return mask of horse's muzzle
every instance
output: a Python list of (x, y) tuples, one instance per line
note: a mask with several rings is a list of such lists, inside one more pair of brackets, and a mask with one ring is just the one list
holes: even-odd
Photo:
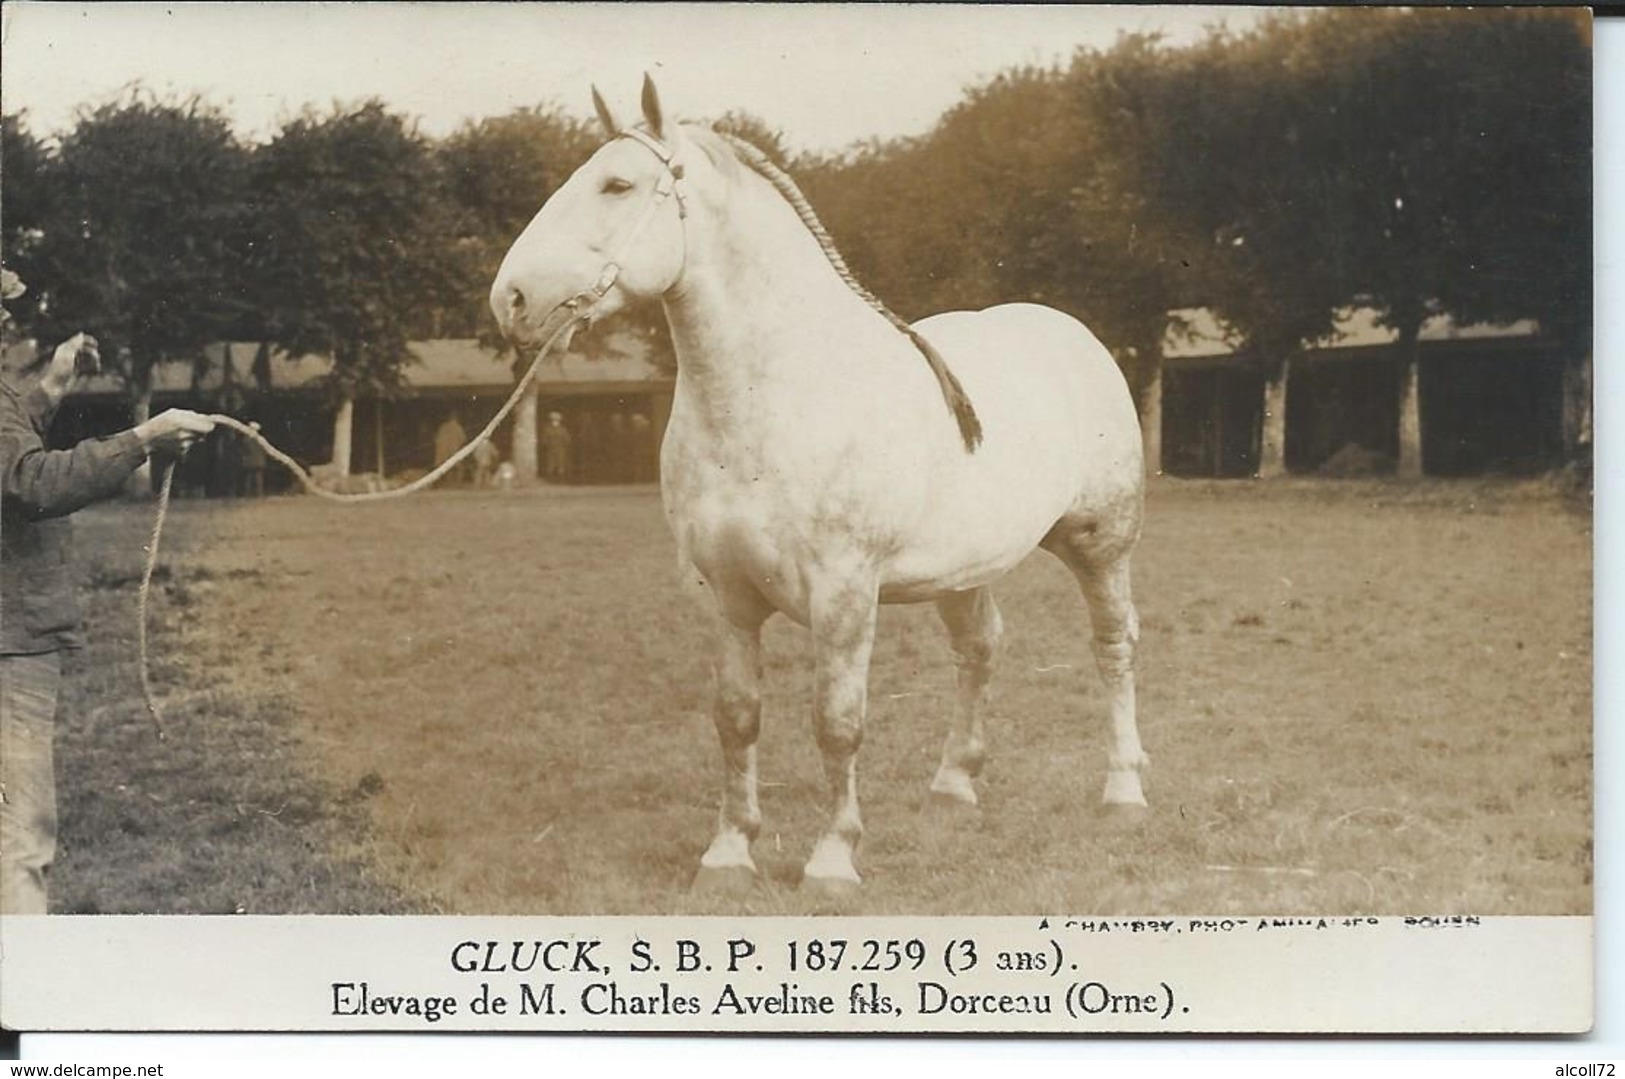
[(554, 305), (550, 310), (538, 310), (532, 306), (524, 292), (516, 286), (505, 285), (500, 279), (493, 287), (491, 299), (492, 307), (499, 329), (510, 344), (521, 350), (533, 349), (548, 344), (567, 323), (569, 327), (554, 347), (567, 348), (576, 330), (591, 324), (596, 298), (591, 292), (580, 293)]

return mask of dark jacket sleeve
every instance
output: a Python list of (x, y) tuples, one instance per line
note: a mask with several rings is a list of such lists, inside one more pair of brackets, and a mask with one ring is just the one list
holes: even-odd
[(21, 393), (8, 383), (0, 393), (0, 495), (34, 520), (65, 516), (91, 503), (115, 495), (145, 458), (139, 437), (131, 430), (111, 437), (84, 441), (68, 450), (52, 451), (44, 447), (43, 435), (55, 410), (50, 398), (38, 386)]

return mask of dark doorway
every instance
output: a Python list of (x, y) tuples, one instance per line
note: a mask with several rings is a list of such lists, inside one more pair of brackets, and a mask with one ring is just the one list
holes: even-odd
[(1557, 467), (1562, 463), (1562, 364), (1554, 353), (1536, 349), (1492, 350), (1423, 355), (1420, 378), (1424, 470), (1429, 474), (1447, 476), (1494, 474), (1529, 475)]
[(1356, 454), (1370, 463), (1371, 472), (1391, 472), (1398, 455), (1398, 420), (1401, 366), (1391, 358), (1299, 360), (1293, 361), (1287, 391), (1286, 465), (1291, 472), (1314, 472)]
[(1180, 370), (1171, 364), (1165, 369), (1163, 415), (1163, 470), (1180, 476), (1239, 477), (1255, 475), (1258, 466), (1263, 377), (1257, 372), (1246, 368), (1217, 366)]

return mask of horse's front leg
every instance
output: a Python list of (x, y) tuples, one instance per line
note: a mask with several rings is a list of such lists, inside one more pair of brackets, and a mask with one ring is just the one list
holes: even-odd
[(815, 657), (815, 733), (833, 798), (831, 821), (804, 868), (804, 886), (836, 900), (853, 893), (861, 881), (852, 860), (863, 831), (856, 783), (856, 757), (863, 737), (868, 676), (876, 622), (878, 587), (871, 581), (845, 580), (813, 591), (809, 614)]
[(738, 894), (748, 891), (757, 881), (757, 869), (751, 854), (751, 845), (760, 830), (761, 816), (758, 800), (757, 753), (761, 711), (761, 627), (767, 616), (767, 608), (752, 604), (735, 604), (721, 612), (718, 653), (714, 665), (715, 699), (713, 717), (722, 752), (723, 772), (722, 795), (716, 833), (703, 858), (693, 885), (696, 892)]

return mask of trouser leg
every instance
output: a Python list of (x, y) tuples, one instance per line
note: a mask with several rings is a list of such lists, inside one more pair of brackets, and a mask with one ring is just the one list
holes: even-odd
[(54, 731), (61, 676), (60, 655), (54, 652), (43, 655), (0, 657), (0, 910), (8, 914), (44, 914), (47, 910), (46, 878), (56, 850), (57, 826), (53, 754)]

